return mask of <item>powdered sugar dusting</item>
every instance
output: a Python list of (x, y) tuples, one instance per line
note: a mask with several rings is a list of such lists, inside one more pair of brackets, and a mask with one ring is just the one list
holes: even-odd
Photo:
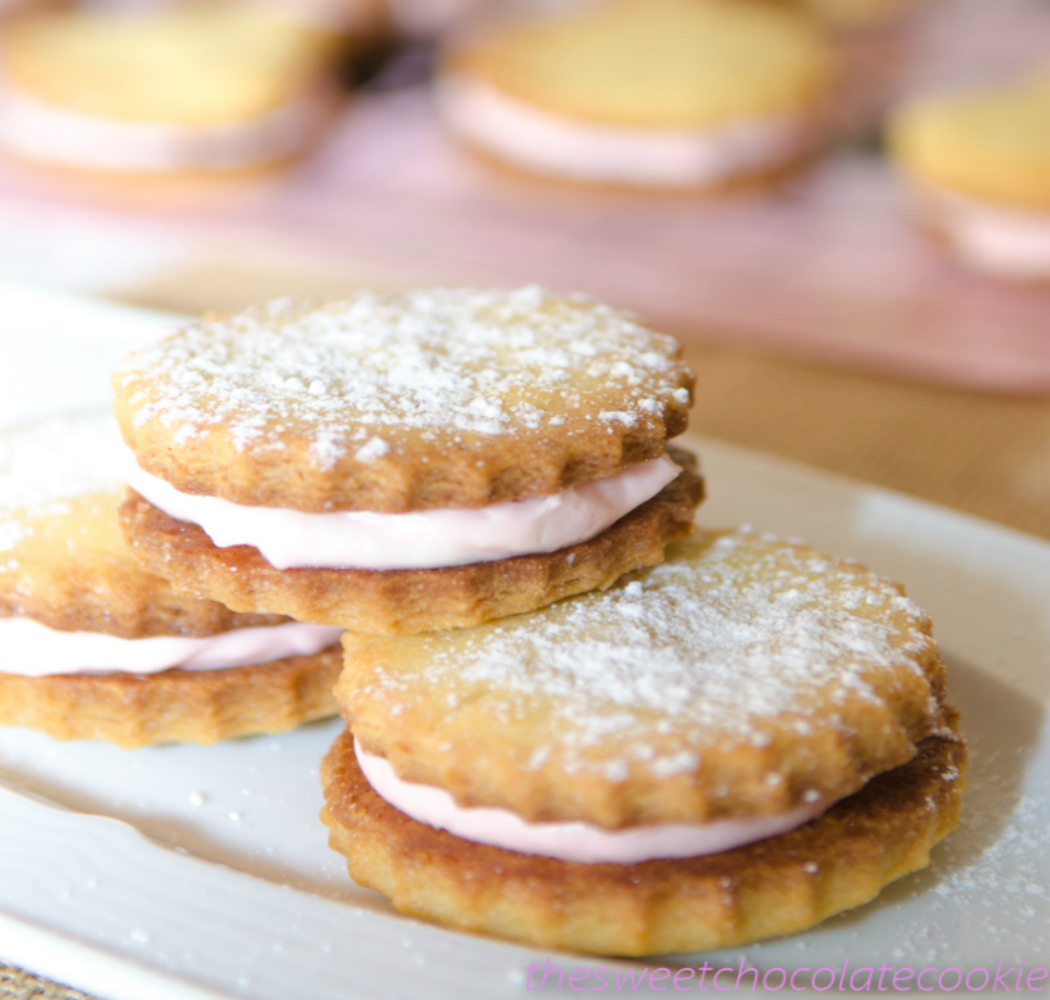
[(623, 313), (581, 297), (556, 297), (532, 287), (513, 292), (438, 290), (396, 295), (366, 293), (314, 307), (283, 300), (220, 322), (198, 324), (129, 359), (117, 374), (117, 384), (129, 391), (137, 425), (158, 418), (181, 444), (213, 427), (225, 425), (239, 451), (269, 451), (280, 447), (286, 430), (308, 435), (312, 460), (322, 469), (333, 467), (345, 453), (372, 462), (396, 450), (397, 430), (495, 436), (562, 425), (568, 415), (588, 413), (612, 431), (650, 420), (672, 402), (681, 406), (689, 392), (666, 377), (676, 366), (677, 346), (671, 338), (650, 331)]
[(27, 425), (0, 433), (0, 552), (8, 551), (32, 531), (27, 519), (67, 513), (67, 501), (78, 496), (121, 488), (130, 459), (111, 414), (107, 411), (87, 411)]
[[(557, 741), (566, 769), (590, 767), (588, 751), (611, 736), (629, 761), (642, 762), (659, 778), (695, 770), (706, 746), (727, 741), (765, 746), (771, 720), (790, 720), (802, 740), (826, 726), (849, 728), (835, 711), (857, 701), (881, 702), (876, 678), (884, 671), (924, 674), (914, 654), (931, 648), (927, 617), (886, 580), (758, 535), (740, 532), (684, 544), (662, 565), (639, 573), (608, 591), (570, 599), (552, 607), (457, 635), (449, 633), (427, 638), (425, 664), (407, 673), (380, 670), (372, 684), (391, 691), (395, 700), (429, 699), (435, 691), (449, 692), (454, 705), (483, 698), (487, 711), (510, 721), (527, 716), (537, 704), (553, 701), (558, 719)], [(655, 753), (653, 734), (673, 729), (684, 736), (671, 752)]]

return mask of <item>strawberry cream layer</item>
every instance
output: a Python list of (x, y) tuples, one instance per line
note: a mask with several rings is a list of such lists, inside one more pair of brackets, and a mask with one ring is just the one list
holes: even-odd
[(30, 159), (70, 166), (145, 173), (184, 170), (235, 170), (281, 160), (298, 152), (308, 144), (330, 112), (332, 100), (319, 92), (299, 98), (260, 116), (234, 121), (201, 125), (129, 121), (92, 116), (45, 102), (5, 82), (0, 87), (0, 145)]
[(931, 205), (934, 218), (953, 243), (960, 256), (974, 267), (992, 274), (1021, 279), (1034, 279), (1050, 277), (1050, 212), (1006, 207), (965, 197), (941, 188), (924, 190), (923, 195)]
[(265, 627), (236, 629), (203, 638), (168, 636), (128, 639), (103, 634), (57, 631), (28, 618), (0, 618), (0, 643), (4, 650), (2, 672), (34, 677), (57, 674), (125, 672), (139, 674), (150, 674), (176, 667), (187, 670), (210, 670), (264, 663), (293, 656), (313, 655), (334, 644), (342, 632), (342, 628), (294, 623)]
[(659, 858), (674, 859), (715, 854), (788, 832), (823, 814), (828, 803), (807, 804), (782, 815), (712, 821), (704, 824), (656, 824), (611, 831), (583, 822), (529, 823), (508, 809), (459, 806), (448, 792), (436, 787), (402, 781), (386, 759), (365, 753), (355, 741), (355, 750), (359, 766), (374, 791), (387, 802), (416, 821), (445, 830), (464, 839), (522, 853), (540, 855), (570, 862), (632, 864)]
[(675, 188), (714, 184), (729, 178), (783, 165), (802, 153), (812, 141), (812, 126), (796, 117), (767, 118), (694, 130), (650, 129), (604, 126), (561, 116), (516, 100), (478, 79), (459, 74), (440, 81), (437, 93), (439, 106), (450, 127), (469, 142), (523, 168), (584, 181), (618, 183)]
[(395, 514), (354, 511), (317, 514), (283, 509), (244, 506), (216, 497), (186, 494), (135, 466), (127, 480), (142, 497), (172, 517), (199, 525), (217, 546), (251, 545), (279, 570), (297, 567), (378, 569), (422, 569), (463, 565), (554, 551), (589, 540), (659, 492), (681, 472), (666, 455), (654, 460), (635, 464), (615, 476), (577, 484), (551, 496), (528, 498), (475, 509), (441, 509)]

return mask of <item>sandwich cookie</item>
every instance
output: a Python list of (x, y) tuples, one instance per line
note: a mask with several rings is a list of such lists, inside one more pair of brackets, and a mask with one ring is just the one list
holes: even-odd
[(516, 23), (481, 34), (450, 50), (437, 83), (438, 105), (449, 128), (473, 147), (505, 163), (532, 172), (581, 182), (667, 189), (711, 189), (739, 180), (775, 174), (807, 157), (819, 143), (834, 76), (829, 45), (807, 19), (791, 11), (722, 0), (696, 4), (687, 0), (617, 0)]
[(891, 151), (898, 166), (916, 190), (920, 215), (944, 238), (962, 261), (983, 272), (1007, 278), (1038, 281), (1050, 280), (1050, 72), (1040, 76), (992, 88), (915, 99), (901, 107), (890, 124)]
[(322, 773), (331, 846), (346, 855), (353, 880), (387, 895), (403, 913), (546, 947), (634, 955), (726, 947), (804, 929), (833, 914), (872, 899), (885, 884), (928, 863), (930, 847), (957, 825), (966, 750), (955, 734), (956, 714), (944, 704), (945, 676), (926, 616), (893, 584), (852, 563), (747, 531), (706, 532), (671, 547), (663, 565), (630, 574), (606, 592), (578, 596), (540, 611), (472, 628), (406, 637), (345, 634), (346, 666), (334, 692), (350, 728), (327, 756)]
[(376, 632), (412, 632), (462, 626), (530, 610), (572, 594), (608, 586), (624, 572), (660, 561), (666, 541), (689, 534), (703, 487), (688, 453), (666, 451), (666, 440), (685, 429), (693, 379), (675, 341), (602, 304), (530, 288), (511, 293), (444, 290), (384, 295), (367, 293), (317, 306), (284, 301), (189, 328), (128, 360), (113, 378), (117, 419), (138, 464), (129, 479), (136, 493), (121, 508), (127, 537), (147, 567), (166, 574), (181, 593), (218, 600), (239, 611), (289, 614), (299, 620)]
[(55, 166), (123, 175), (225, 175), (275, 165), (304, 152), (318, 137), (335, 109), (335, 91), (322, 74), (322, 51), (316, 38), (278, 18), (231, 10), (184, 9), (131, 15), (108, 12), (73, 11), (25, 19), (9, 28), (0, 42), (0, 145), (17, 157)]
[(235, 613), (216, 602), (179, 597), (164, 580), (143, 570), (123, 540), (117, 514), (128, 457), (109, 413), (89, 413), (43, 421), (2, 433), (0, 445), (0, 724), (32, 727), (60, 739), (102, 739), (128, 748), (165, 741), (208, 743), (242, 734), (282, 732), (336, 711), (331, 688), (340, 668), (339, 629), (306, 625), (275, 615)]

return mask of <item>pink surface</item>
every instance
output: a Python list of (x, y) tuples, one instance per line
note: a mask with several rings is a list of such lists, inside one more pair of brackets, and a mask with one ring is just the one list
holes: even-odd
[[(403, 283), (506, 285), (537, 282), (556, 290), (582, 290), (627, 308), (681, 336), (721, 341), (802, 357), (988, 389), (1027, 392), (1050, 392), (1050, 287), (1006, 283), (967, 272), (911, 224), (905, 195), (884, 163), (874, 155), (841, 154), (782, 190), (723, 200), (599, 191), (517, 176), (492, 168), (451, 143), (436, 122), (427, 93), (402, 91), (363, 97), (348, 107), (325, 147), (291, 173), (256, 187), (231, 188), (220, 198), (164, 204), (125, 201), (22, 169), (0, 165), (0, 207), (41, 228), (73, 213), (81, 224), (175, 233), (234, 260), (245, 250), (296, 266), (313, 259), (346, 274)], [(1034, 4), (1002, 4), (966, 5), (967, 17), (943, 17), (926, 34), (930, 58), (918, 64), (921, 82), (969, 78), (1019, 70), (1050, 49), (1050, 13)]]

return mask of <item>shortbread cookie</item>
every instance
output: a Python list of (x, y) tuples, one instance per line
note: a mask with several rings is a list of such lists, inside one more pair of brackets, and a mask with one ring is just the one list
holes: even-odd
[(827, 43), (809, 21), (789, 10), (725, 0), (697, 3), (686, 0), (616, 0), (509, 25), (462, 43), (448, 54), (438, 84), (438, 101), (446, 122), (458, 136), (487, 154), (527, 171), (586, 182), (673, 189), (715, 188), (743, 177), (768, 175), (809, 155), (818, 143), (832, 85), (832, 59)]
[(146, 565), (169, 576), (181, 592), (218, 599), (239, 611), (273, 612), (368, 631), (409, 631), (465, 625), (534, 608), (582, 590), (607, 586), (622, 573), (660, 560), (665, 541), (688, 534), (703, 489), (688, 455), (666, 456), (666, 439), (685, 429), (692, 379), (675, 342), (595, 302), (527, 289), (515, 293), (438, 291), (383, 296), (368, 294), (316, 307), (279, 303), (226, 320), (201, 323), (132, 358), (114, 376), (116, 416), (139, 465), (129, 480), (136, 492), (122, 509), (128, 538)]
[(165, 580), (143, 571), (122, 537), (117, 512), (128, 457), (109, 413), (85, 413), (26, 426), (0, 435), (0, 640), (4, 652), (0, 675), (0, 724), (30, 726), (58, 738), (100, 738), (128, 747), (173, 739), (207, 743), (237, 735), (285, 730), (335, 711), (330, 689), (339, 670), (338, 629), (304, 625), (276, 615), (234, 613), (216, 602), (178, 597)]
[(230, 174), (279, 163), (299, 154), (315, 141), (334, 108), (334, 90), (322, 77), (320, 48), (308, 33), (296, 31), (280, 19), (230, 10), (186, 9), (130, 16), (117, 13), (75, 11), (30, 18), (9, 28), (0, 41), (0, 145), (17, 156), (55, 166), (128, 175)]
[(1050, 279), (1050, 73), (999, 87), (917, 99), (902, 106), (890, 126), (891, 148), (897, 163), (917, 190), (921, 213), (947, 239), (963, 260), (981, 270), (1008, 277)]
[[(955, 714), (943, 701), (945, 679), (927, 617), (892, 583), (853, 563), (828, 558), (803, 545), (741, 531), (709, 532), (671, 547), (663, 565), (631, 574), (604, 593), (579, 596), (530, 614), (457, 632), (405, 637), (344, 635), (347, 660), (335, 693), (357, 743), (336, 745), (327, 765), (328, 823), (357, 880), (388, 893), (408, 912), (547, 945), (624, 953), (715, 947), (796, 930), (870, 898), (888, 881), (926, 863), (928, 848), (955, 825), (961, 784), (949, 786), (965, 760), (954, 734)], [(505, 871), (479, 892), (469, 885), (481, 867)], [(718, 905), (720, 877), (735, 889)]]
[(533, 822), (584, 820), (612, 829), (650, 822), (704, 822), (720, 818), (775, 815), (814, 802), (832, 802), (859, 789), (870, 777), (909, 760), (917, 743), (941, 727), (944, 674), (927, 616), (902, 596), (901, 588), (852, 563), (828, 559), (808, 547), (781, 543), (752, 533), (705, 533), (671, 548), (663, 565), (630, 576), (605, 593), (587, 594), (528, 615), (464, 630), (409, 637), (346, 635), (347, 666), (335, 693), (366, 752), (387, 758), (403, 779), (446, 788), (463, 805), (507, 808)]
[(321, 817), (330, 830), (330, 847), (347, 857), (350, 876), (360, 885), (388, 896), (401, 913), (462, 929), (510, 938), (541, 947), (606, 954), (641, 955), (723, 948), (804, 930), (835, 914), (871, 901), (886, 884), (928, 865), (930, 848), (957, 827), (966, 767), (965, 744), (948, 736), (928, 736), (910, 762), (874, 778), (865, 788), (831, 807), (819, 818), (789, 833), (719, 853), (691, 858), (650, 860), (629, 865), (569, 862), (472, 842), (408, 817), (378, 796), (358, 768), (349, 734), (343, 734), (321, 768), (327, 803)]

